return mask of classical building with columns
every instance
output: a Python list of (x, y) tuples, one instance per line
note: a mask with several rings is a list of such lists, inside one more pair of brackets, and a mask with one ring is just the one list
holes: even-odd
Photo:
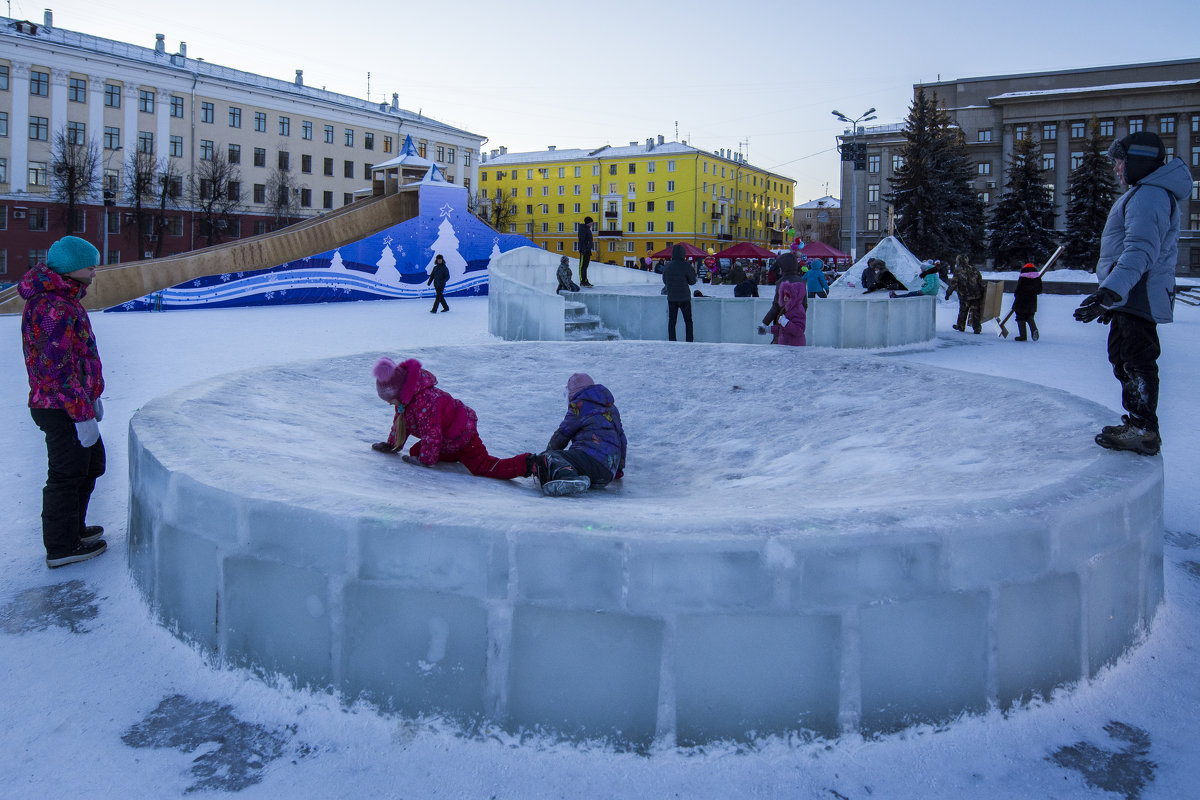
[[(1170, 157), (1181, 156), (1192, 169), (1193, 191), (1183, 204), (1178, 270), (1181, 274), (1200, 273), (1200, 59), (1183, 60), (942, 81), (922, 85), (927, 95), (935, 95), (965, 134), (976, 168), (976, 189), (989, 210), (1001, 196), (1015, 141), (1028, 135), (1038, 143), (1047, 186), (1053, 190), (1058, 231), (1065, 232), (1070, 171), (1079, 164), (1091, 117), (1096, 117), (1105, 143), (1139, 129), (1160, 134)], [(848, 249), (852, 208), (857, 212), (856, 224), (860, 254), (887, 235), (889, 208), (884, 198), (890, 189), (889, 179), (900, 163), (904, 123), (862, 126), (857, 137), (868, 146), (865, 168), (858, 173), (856, 203), (842, 202), (842, 249)], [(842, 198), (850, 197), (852, 162), (842, 162)], [(839, 139), (849, 142), (853, 132), (848, 129)]]
[[(55, 136), (61, 132), (73, 141), (96, 143), (100, 156), (100, 181), (70, 227), (105, 251), (107, 263), (182, 252), (207, 244), (207, 231), (188, 201), (187, 183), (202, 163), (220, 153), (237, 169), (228, 189), (239, 197), (238, 207), (221, 229), (221, 239), (252, 236), (296, 220), (342, 207), (370, 190), (372, 166), (395, 157), (406, 135), (412, 137), (421, 155), (437, 163), (449, 181), (469, 185), (484, 137), (400, 108), (397, 93), (387, 102), (374, 102), (306, 86), (300, 69), (292, 82), (231, 69), (189, 56), (182, 41), (176, 53), (168, 53), (161, 33), (153, 47), (143, 47), (58, 28), (48, 10), (42, 23), (0, 17), (0, 283), (17, 280), (69, 226), (53, 201)], [(145, 235), (131, 212), (127, 185), (131, 153), (151, 154), (156, 164), (170, 163), (178, 181), (165, 229)], [(277, 187), (287, 188), (286, 217), (280, 215)], [(100, 191), (112, 190), (115, 204), (106, 214)]]

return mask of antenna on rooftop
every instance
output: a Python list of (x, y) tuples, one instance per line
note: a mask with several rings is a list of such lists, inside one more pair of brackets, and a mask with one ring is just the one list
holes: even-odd
[(678, 126), (678, 122), (676, 119), (675, 124), (675, 139), (677, 142), (679, 137)]
[(367, 75), (367, 90), (366, 97), (369, 102), (370, 96), (370, 82), (371, 74), (368, 70)]

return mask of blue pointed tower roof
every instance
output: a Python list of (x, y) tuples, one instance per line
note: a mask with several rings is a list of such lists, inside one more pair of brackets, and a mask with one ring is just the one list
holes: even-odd
[(442, 170), (434, 163), (431, 168), (422, 180), (421, 183), (448, 183)]

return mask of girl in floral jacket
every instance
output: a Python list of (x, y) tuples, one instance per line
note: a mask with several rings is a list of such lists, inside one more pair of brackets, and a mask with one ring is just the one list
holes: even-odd
[(533, 456), (527, 452), (504, 460), (489, 455), (477, 432), (477, 416), (473, 410), (436, 386), (438, 380), (415, 359), (406, 360), (398, 365), (389, 358), (380, 358), (373, 370), (380, 398), (396, 407), (392, 428), (386, 441), (371, 445), (378, 452), (397, 453), (401, 451), (410, 435), (418, 439), (403, 458), (407, 462), (428, 467), (440, 462), (460, 462), (474, 475), (505, 479), (530, 476), (533, 470)]

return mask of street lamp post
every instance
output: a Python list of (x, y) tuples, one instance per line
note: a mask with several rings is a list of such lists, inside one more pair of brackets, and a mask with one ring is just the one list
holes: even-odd
[(853, 156), (852, 161), (851, 223), (851, 264), (857, 260), (857, 171), (865, 168), (865, 143), (863, 146), (864, 150), (860, 152), (858, 141), (859, 123), (876, 119), (874, 113), (876, 109), (872, 107), (853, 120), (835, 110), (831, 112), (835, 117), (844, 122), (852, 125), (851, 147)]

